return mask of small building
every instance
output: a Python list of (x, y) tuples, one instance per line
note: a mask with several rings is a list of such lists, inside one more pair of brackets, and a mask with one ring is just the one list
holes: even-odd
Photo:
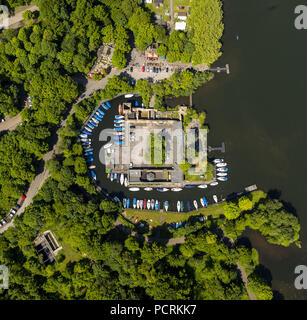
[(182, 21), (183, 22), (176, 22), (175, 25), (175, 30), (185, 31), (186, 27), (186, 22)]
[(179, 12), (178, 15), (178, 19), (184, 21), (188, 20), (187, 19), (187, 13), (185, 12)]
[(41, 254), (43, 257), (43, 263), (45, 267), (49, 264), (53, 264), (56, 260), (56, 258), (55, 258), (57, 254), (62, 248), (57, 241), (53, 233), (49, 230), (43, 233), (38, 235), (36, 239), (34, 241), (34, 246), (37, 254)]
[(163, 6), (163, 0), (154, 0), (155, 8), (159, 8), (159, 7)]

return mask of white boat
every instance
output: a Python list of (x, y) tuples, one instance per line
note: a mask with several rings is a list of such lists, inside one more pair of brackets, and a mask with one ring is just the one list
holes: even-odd
[(121, 119), (118, 119), (114, 120), (114, 124), (115, 123), (119, 124), (125, 122), (125, 120)]
[(155, 201), (153, 198), (151, 201), (151, 209), (154, 210), (155, 202)]
[(177, 201), (177, 211), (180, 212), (181, 206), (181, 205), (180, 201)]
[(180, 188), (172, 188), (171, 191), (176, 192), (182, 191), (184, 189)]
[(104, 148), (105, 149), (111, 148), (110, 147), (114, 144), (111, 143), (109, 143), (105, 145)]
[(165, 211), (167, 212), (169, 207), (168, 202), (169, 201), (165, 201), (164, 206)]
[(147, 210), (150, 210), (150, 206), (151, 204), (149, 198), (147, 201)]
[(157, 191), (161, 192), (165, 192), (170, 190), (166, 188), (165, 188), (157, 188)]
[(152, 191), (154, 189), (150, 187), (147, 187), (143, 189), (146, 191)]
[(124, 186), (127, 187), (128, 187), (129, 183), (127, 177), (125, 177), (124, 182)]
[(92, 132), (92, 129), (86, 126), (85, 128), (84, 126), (84, 129), (90, 132)]
[(88, 168), (90, 169), (95, 169), (96, 167), (97, 166), (93, 165)]
[(228, 168), (224, 167), (222, 168), (217, 168), (217, 171), (222, 172), (227, 172), (228, 170)]
[(124, 119), (124, 116), (122, 115), (117, 115), (116, 114), (115, 119), (120, 120), (120, 119)]
[(207, 188), (207, 185), (205, 184), (201, 185), (199, 185), (198, 188), (203, 189)]
[(218, 202), (218, 199), (216, 195), (213, 195), (213, 199), (217, 205)]
[(229, 179), (226, 177), (218, 177), (217, 179), (220, 181), (226, 181)]
[(125, 98), (131, 98), (135, 95), (131, 94), (127, 94), (126, 93)]
[(204, 206), (205, 208), (205, 204), (203, 198), (200, 198), (200, 202), (203, 208)]
[(198, 204), (196, 200), (194, 200), (193, 205), (194, 203), (194, 207), (196, 208), (197, 211), (198, 207)]
[(224, 162), (224, 159), (216, 159), (212, 161), (214, 162), (212, 163), (216, 163), (215, 164)]
[(217, 173), (217, 176), (222, 177), (228, 176), (227, 175), (227, 173), (219, 173), (221, 172)]
[(120, 184), (123, 185), (124, 181), (124, 174), (121, 174), (120, 179)]
[(117, 173), (115, 173), (114, 175), (114, 179), (116, 182), (117, 178)]
[(133, 188), (129, 188), (129, 190), (135, 192), (135, 191), (139, 191), (141, 189), (137, 187), (131, 187)]
[(218, 185), (218, 182), (213, 182), (209, 185), (211, 186), (215, 186)]
[(219, 163), (215, 165), (218, 167), (226, 167), (227, 165), (227, 163)]
[(137, 200), (137, 209), (140, 209), (140, 200)]

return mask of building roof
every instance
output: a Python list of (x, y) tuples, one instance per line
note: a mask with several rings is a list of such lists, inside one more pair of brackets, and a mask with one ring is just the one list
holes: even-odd
[(186, 28), (186, 22), (182, 21), (183, 22), (176, 22), (175, 25), (175, 30), (180, 30), (184, 31)]
[(178, 16), (187, 16), (187, 13), (185, 12), (180, 12), (179, 11)]

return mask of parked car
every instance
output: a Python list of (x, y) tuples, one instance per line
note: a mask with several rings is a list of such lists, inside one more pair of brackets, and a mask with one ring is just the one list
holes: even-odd
[(145, 72), (145, 68), (146, 67), (142, 66), (142, 72)]
[(154, 66), (153, 68), (153, 72), (155, 73), (156, 72), (156, 68)]
[(4, 225), (8, 222), (4, 219), (1, 220), (2, 225)]
[(133, 67), (130, 67), (130, 72), (133, 72)]
[(159, 71), (160, 73), (162, 70), (160, 66)]
[(185, 9), (185, 6), (179, 6), (180, 11), (181, 10)]
[(26, 200), (26, 195), (24, 193), (22, 196), (23, 201), (25, 198)]
[(170, 71), (169, 70), (168, 66), (166, 69), (166, 72)]
[(151, 66), (150, 68), (150, 72), (153, 72), (153, 68)]
[(15, 207), (17, 210), (21, 207), (19, 204), (16, 204)]

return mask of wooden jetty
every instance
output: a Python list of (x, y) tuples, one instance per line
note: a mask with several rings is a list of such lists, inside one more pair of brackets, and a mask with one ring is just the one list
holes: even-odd
[(220, 72), (224, 71), (228, 74), (230, 74), (230, 71), (229, 64), (226, 64), (225, 67), (219, 67), (213, 68), (209, 68), (208, 71), (220, 73)]
[(207, 148), (209, 152), (214, 151), (219, 151), (223, 153), (227, 152), (226, 151), (225, 144), (223, 141), (221, 147), (214, 147), (208, 146), (208, 148)]

